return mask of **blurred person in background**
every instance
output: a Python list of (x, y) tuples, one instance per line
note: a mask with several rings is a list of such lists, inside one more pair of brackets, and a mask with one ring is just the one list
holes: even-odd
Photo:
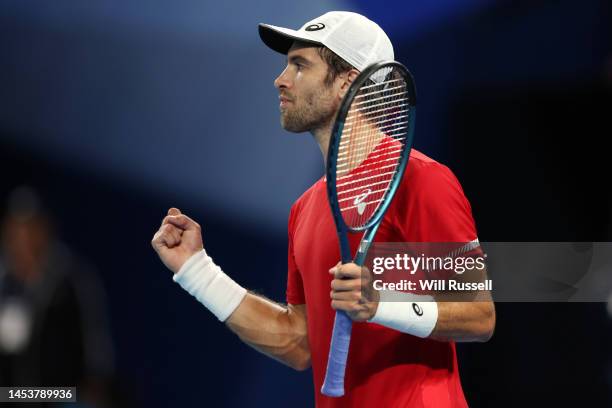
[(108, 384), (113, 372), (113, 352), (107, 317), (105, 295), (99, 278), (63, 244), (59, 241), (52, 221), (41, 205), (41, 201), (35, 191), (28, 187), (19, 187), (9, 195), (6, 212), (0, 223), (0, 386), (48, 386), (77, 387), (77, 399), (85, 406), (102, 407), (107, 405)]

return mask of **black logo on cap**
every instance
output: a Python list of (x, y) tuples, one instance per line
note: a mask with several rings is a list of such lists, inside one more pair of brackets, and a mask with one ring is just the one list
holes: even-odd
[(326, 27), (325, 26), (323, 23), (315, 23), (317, 24), (312, 24), (306, 27), (305, 30), (306, 31), (317, 31), (322, 29)]
[(423, 311), (421, 307), (416, 303), (413, 303), (412, 306), (414, 311), (418, 316), (422, 316), (423, 315)]

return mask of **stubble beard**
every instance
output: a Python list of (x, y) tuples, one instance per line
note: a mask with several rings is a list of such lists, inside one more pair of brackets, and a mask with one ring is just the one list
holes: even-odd
[[(281, 126), (287, 131), (296, 133), (307, 132), (314, 132), (329, 125), (330, 121), (334, 119), (336, 111), (336, 107), (331, 103), (327, 95), (323, 95), (316, 97), (314, 93), (306, 95), (300, 106), (294, 104), (295, 100), (291, 103), (292, 107), (287, 108), (281, 112), (280, 119)], [(318, 101), (315, 103), (315, 98)]]

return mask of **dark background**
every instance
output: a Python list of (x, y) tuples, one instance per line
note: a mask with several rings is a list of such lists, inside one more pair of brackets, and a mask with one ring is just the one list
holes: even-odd
[[(612, 241), (612, 216), (610, 155), (606, 139), (612, 135), (612, 4), (608, 1), (395, 1), (371, 3), (359, 0), (346, 3), (318, 1), (309, 5), (273, 2), (224, 4), (194, 1), (64, 2), (2, 2), (0, 8), (0, 203), (14, 187), (25, 184), (36, 187), (57, 223), (62, 239), (97, 268), (108, 296), (118, 383), (142, 406), (313, 406), (311, 372), (297, 373), (249, 349), (174, 283), (148, 244), (168, 207), (177, 205), (203, 225), (206, 249), (233, 279), (276, 300), (283, 301), (286, 275), (286, 222), (290, 204), (323, 172), (320, 154), (308, 135), (288, 135), (279, 128), (273, 79), (282, 70), (283, 59), (260, 45), (255, 24), (262, 22), (294, 27), (330, 9), (349, 9), (366, 14), (389, 32), (398, 58), (415, 76), (420, 97), (415, 147), (454, 169), (471, 203), (481, 241)], [(471, 407), (558, 406), (610, 406), (612, 402), (612, 322), (603, 303), (534, 304), (497, 304), (497, 332), (487, 344), (459, 344), (461, 379)]]

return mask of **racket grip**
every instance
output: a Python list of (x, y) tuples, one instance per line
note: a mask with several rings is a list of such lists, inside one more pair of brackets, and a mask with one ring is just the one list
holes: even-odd
[(352, 326), (352, 321), (348, 315), (342, 311), (337, 311), (336, 313), (332, 335), (325, 379), (321, 390), (322, 394), (331, 397), (339, 397), (344, 395), (344, 378), (350, 342)]

